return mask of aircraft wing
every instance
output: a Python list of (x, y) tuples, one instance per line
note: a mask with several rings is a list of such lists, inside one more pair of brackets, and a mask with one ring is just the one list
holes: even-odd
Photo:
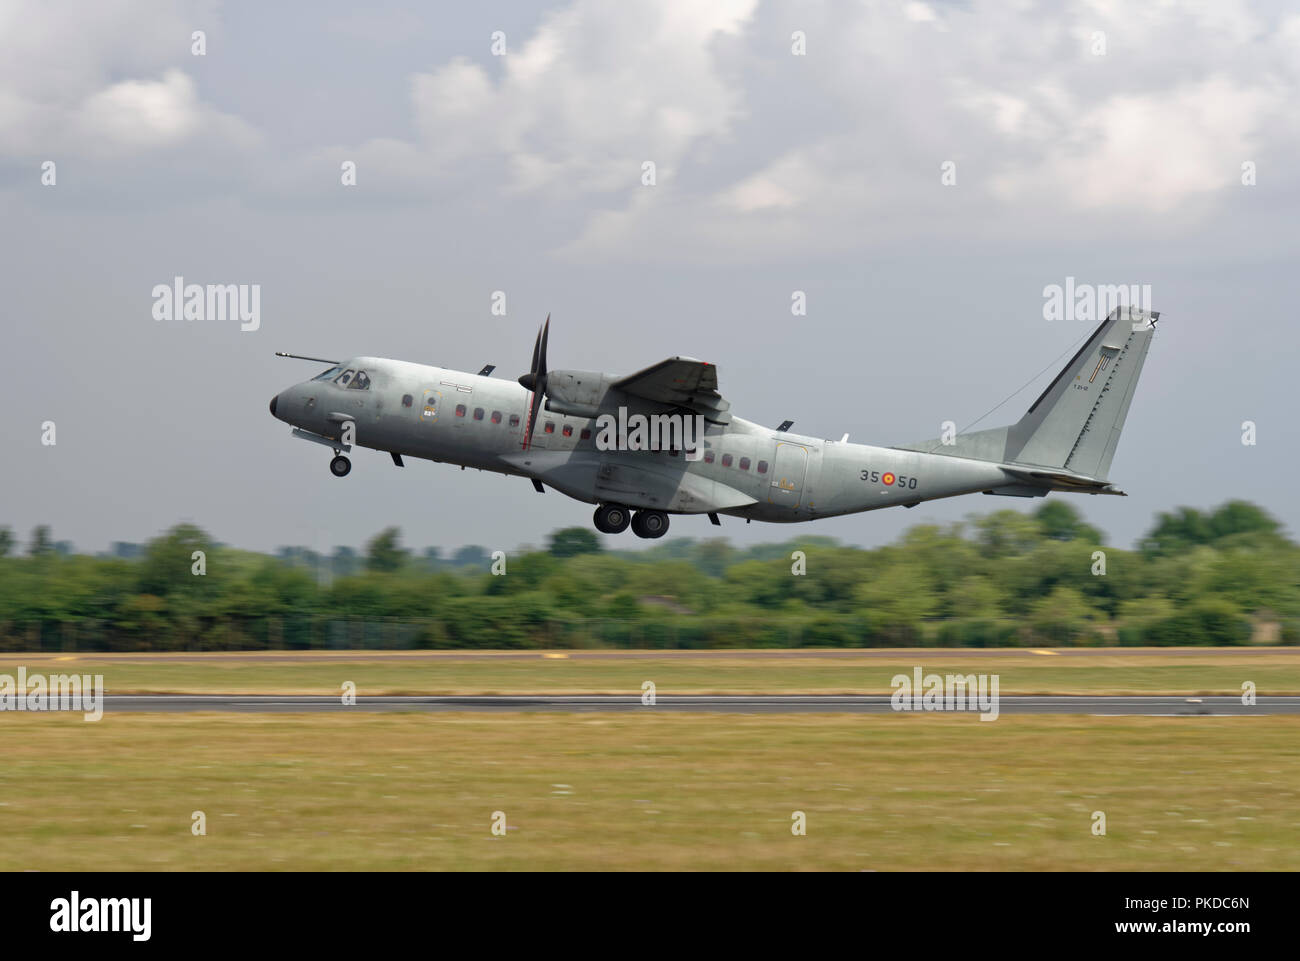
[(712, 423), (725, 424), (730, 422), (730, 405), (717, 391), (717, 368), (711, 364), (690, 358), (673, 357), (616, 381), (610, 386), (627, 393), (650, 401), (687, 408), (703, 416)]

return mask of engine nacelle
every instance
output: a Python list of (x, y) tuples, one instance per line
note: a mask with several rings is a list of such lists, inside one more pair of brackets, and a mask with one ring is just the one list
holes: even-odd
[(546, 408), (559, 413), (585, 417), (596, 417), (601, 411), (601, 405), (610, 388), (612, 379), (597, 371), (562, 370), (548, 371), (546, 383)]

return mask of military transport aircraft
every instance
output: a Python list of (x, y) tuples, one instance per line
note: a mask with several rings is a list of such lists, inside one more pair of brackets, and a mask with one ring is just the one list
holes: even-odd
[(639, 537), (656, 538), (668, 531), (670, 513), (706, 515), (717, 525), (721, 514), (770, 522), (804, 521), (972, 493), (1038, 498), (1052, 491), (1124, 495), (1106, 479), (1160, 313), (1122, 306), (1112, 311), (1016, 424), (901, 446), (876, 447), (789, 433), (790, 421), (772, 429), (734, 416), (718, 390), (717, 368), (699, 360), (675, 356), (631, 375), (547, 368), (548, 318), (536, 337), (531, 368), (515, 382), (492, 378), (493, 365), (474, 373), (364, 355), (340, 362), (280, 353), (332, 365), (317, 376), (281, 392), (270, 401), (271, 414), (293, 426), (293, 435), (334, 449), (330, 470), (340, 478), (352, 469), (346, 454), (353, 445), (388, 452), (397, 467), (408, 456), (529, 478), (538, 493), (547, 487), (596, 506), (594, 527), (607, 534), (632, 529)]

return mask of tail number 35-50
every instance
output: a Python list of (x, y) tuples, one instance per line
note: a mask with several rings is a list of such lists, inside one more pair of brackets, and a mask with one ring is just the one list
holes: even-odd
[(902, 475), (897, 475), (889, 471), (881, 472), (864, 469), (860, 473), (860, 479), (865, 482), (872, 483), (881, 483), (887, 486), (895, 486), (901, 488), (916, 489), (919, 480), (915, 477), (909, 477)]

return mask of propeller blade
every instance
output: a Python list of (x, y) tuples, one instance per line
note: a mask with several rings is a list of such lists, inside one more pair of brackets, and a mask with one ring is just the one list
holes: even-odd
[(541, 332), (540, 347), (540, 358), (534, 361), (534, 367), (540, 377), (544, 380), (547, 372), (547, 366), (546, 359), (550, 317), (549, 312)]
[(518, 382), (527, 389), (531, 391), (535, 389), (539, 374), (539, 358), (542, 366), (541, 373), (544, 373), (545, 361), (545, 347), (544, 332), (549, 321), (548, 313), (547, 322), (539, 330), (535, 343), (529, 372), (519, 377)]
[(544, 398), (545, 388), (545, 379), (543, 379), (538, 389), (532, 395), (528, 422), (523, 445), (526, 450), (530, 446), (532, 437), (535, 430), (538, 415)]
[(535, 341), (530, 368), (530, 372), (535, 373), (537, 369), (540, 350), (541, 348), (542, 328), (540, 327)]
[(530, 371), (517, 379), (519, 384), (532, 392), (529, 415), (522, 445), (525, 450), (529, 447), (535, 426), (538, 413), (546, 393), (547, 374), (546, 357), (550, 317), (549, 312), (546, 320), (540, 329), (535, 343)]

